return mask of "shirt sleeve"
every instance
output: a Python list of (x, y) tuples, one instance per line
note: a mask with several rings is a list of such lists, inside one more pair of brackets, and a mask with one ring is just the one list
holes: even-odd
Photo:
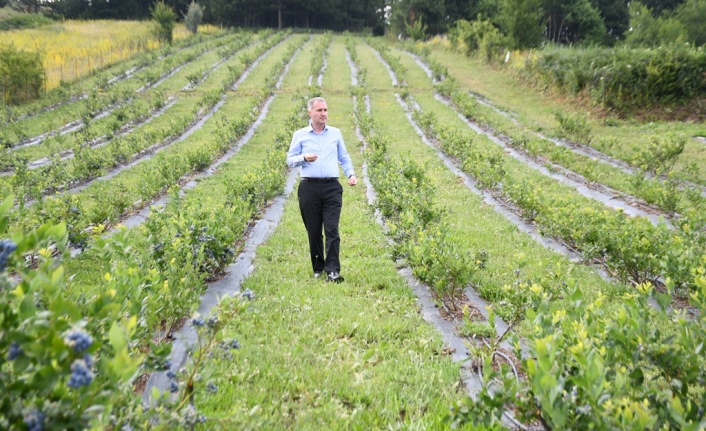
[(293, 135), (289, 150), (288, 150), (286, 162), (289, 167), (294, 168), (304, 165), (305, 161), (303, 153), (302, 155), (302, 148), (301, 139), (299, 139), (299, 134), (295, 132)]
[(338, 160), (342, 167), (347, 178), (355, 175), (354, 168), (352, 161), (347, 151), (342, 135), (339, 131)]

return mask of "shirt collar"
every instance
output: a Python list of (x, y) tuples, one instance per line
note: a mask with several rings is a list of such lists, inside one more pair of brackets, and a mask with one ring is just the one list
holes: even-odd
[[(307, 130), (308, 132), (312, 132), (316, 133), (313, 128), (311, 121)], [(328, 130), (328, 124), (326, 123), (322, 132), (320, 133), (322, 133)]]

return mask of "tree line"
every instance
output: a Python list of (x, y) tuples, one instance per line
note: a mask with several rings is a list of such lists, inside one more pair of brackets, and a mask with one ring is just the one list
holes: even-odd
[[(697, 46), (706, 45), (706, 0), (416, 0), (197, 0), (203, 10), (203, 22), (224, 26), (322, 29), (338, 31), (366, 31), (376, 35), (390, 33), (396, 36), (421, 39), (453, 31), (459, 21), (488, 23), (511, 41), (514, 48), (540, 47), (543, 43), (613, 45), (625, 40), (634, 45), (651, 45), (667, 43), (689, 43)], [(148, 19), (158, 0), (0, 0), (0, 7), (8, 4), (28, 12), (46, 11), (68, 19)], [(161, 0), (181, 18), (185, 16), (192, 0)]]

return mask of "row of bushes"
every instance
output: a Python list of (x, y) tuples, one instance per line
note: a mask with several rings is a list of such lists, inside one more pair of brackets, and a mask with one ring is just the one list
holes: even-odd
[[(528, 56), (522, 73), (530, 80), (546, 87), (554, 87), (574, 94), (585, 93), (601, 106), (622, 112), (662, 105), (670, 106), (687, 102), (706, 92), (706, 51), (702, 48), (686, 45), (663, 46), (656, 48), (607, 48), (599, 47), (585, 48), (550, 45)], [(478, 54), (487, 61), (496, 64), (502, 63), (511, 46), (509, 40), (489, 21), (468, 21), (460, 20), (447, 36), (453, 47), (467, 55)]]
[[(135, 186), (128, 189), (115, 190), (110, 183), (104, 185), (94, 184), (95, 189), (106, 188), (105, 192), (96, 194), (94, 199), (81, 199), (86, 192), (46, 197), (34, 205), (16, 213), (16, 225), (23, 233), (48, 220), (65, 220), (68, 224), (70, 236), (75, 243), (83, 240), (92, 226), (111, 223), (128, 211), (138, 209), (189, 173), (203, 170), (230, 147), (230, 139), (225, 139), (224, 134), (232, 134), (238, 137), (242, 136), (257, 116), (261, 107), (269, 96), (278, 78), (283, 72), (296, 47), (292, 44), (282, 60), (273, 67), (261, 91), (250, 100), (251, 105), (246, 109), (247, 114), (234, 121), (229, 121), (222, 115), (214, 124), (211, 138), (202, 140), (196, 144), (189, 140), (183, 141), (156, 155), (153, 159), (144, 162), (131, 170)], [(200, 101), (195, 101), (190, 113), (179, 118), (180, 123), (174, 131), (172, 126), (168, 126), (168, 132), (173, 136), (184, 130), (198, 112), (200, 105), (208, 107), (216, 104), (235, 78), (230, 74), (221, 87), (204, 95)], [(111, 154), (109, 147), (103, 156), (115, 163), (121, 152)], [(92, 162), (91, 153), (87, 153), (85, 162)], [(233, 69), (233, 74), (239, 74), (238, 70)]]
[[(700, 429), (704, 423), (704, 350), (699, 345), (704, 329), (704, 318), (686, 319), (683, 312), (671, 310), (671, 296), (657, 293), (649, 283), (641, 284), (613, 301), (607, 294), (592, 298), (583, 292), (582, 282), (568, 275), (555, 274), (559, 283), (512, 286), (505, 294), (525, 301), (517, 303), (526, 308), (533, 334), (526, 340), (513, 339), (512, 344), (521, 367), (519, 371), (503, 363), (498, 367), (495, 349), (472, 349), (476, 364), (481, 362), (483, 387), (477, 395), (453, 406), (450, 418), (452, 428), (464, 429), (469, 423), (495, 430), (508, 426), (507, 413), (512, 411), (517, 428), (541, 426), (547, 429)], [(480, 143), (470, 131), (445, 127), (430, 113), (417, 112), (414, 117), (428, 136), (437, 137), (445, 151), (457, 158), (463, 169), (475, 176), (483, 187), (503, 193), (514, 185), (521, 184), (501, 148)], [(691, 286), (690, 297), (699, 317), (703, 315), (706, 284), (703, 255), (702, 251), (695, 253), (695, 264), (682, 272), (679, 283)], [(647, 244), (650, 233), (639, 239), (614, 230), (610, 235), (625, 250), (640, 242)], [(570, 220), (577, 208), (568, 208), (556, 217), (579, 230), (591, 225), (586, 219)], [(540, 196), (544, 191), (525, 189), (510, 197)], [(648, 260), (661, 253), (648, 250), (629, 257)], [(563, 206), (548, 204), (546, 214)], [(667, 287), (671, 292), (675, 289), (674, 283), (667, 277)], [(566, 301), (566, 308), (557, 309), (556, 301)], [(659, 304), (656, 311), (649, 306), (650, 299)], [(506, 296), (503, 301), (516, 302)], [(665, 321), (673, 325), (665, 329)], [(493, 309), (500, 313), (503, 306)]]
[[(239, 174), (224, 172), (212, 181), (225, 196), (226, 205), (209, 205), (214, 198), (210, 187), (202, 187), (182, 198), (175, 190), (165, 210), (152, 214), (146, 225), (130, 230), (123, 230), (109, 240), (97, 238), (88, 251), (86, 262), (97, 260), (104, 276), (92, 281), (99, 287), (90, 292), (65, 275), (66, 267), (43, 251), (53, 248), (65, 253), (68, 239), (67, 225), (45, 225), (23, 236), (0, 242), (0, 330), (4, 335), (0, 341), (0, 380), (7, 392), (0, 402), (0, 422), (4, 429), (120, 429), (143, 429), (159, 423), (173, 427), (184, 417), (176, 412), (185, 404), (176, 404), (165, 409), (143, 410), (133, 390), (133, 379), (141, 373), (169, 368), (169, 344), (154, 334), (168, 334), (197, 304), (207, 278), (218, 275), (233, 258), (237, 240), (243, 235), (250, 221), (268, 200), (282, 191), (286, 172), (282, 159), (288, 141), (280, 137), (292, 132), (288, 130), (278, 136), (277, 142), (260, 163)], [(182, 392), (179, 401), (194, 390), (205, 390), (205, 383), (192, 381), (176, 386), (171, 392)], [(8, 197), (0, 207), (0, 235), (5, 237), (12, 197)], [(23, 280), (14, 289), (5, 271), (5, 264)], [(34, 269), (27, 268), (22, 255), (34, 253), (39, 265)], [(301, 123), (301, 117), (285, 121), (288, 127)], [(238, 136), (229, 134), (226, 141), (232, 145)], [(221, 322), (212, 318), (208, 323), (209, 327)]]
[(547, 86), (553, 86), (575, 94), (583, 92), (588, 93), (593, 100), (603, 106), (621, 111), (651, 107), (656, 104), (663, 105), (674, 105), (683, 103), (706, 93), (706, 51), (685, 46), (675, 46), (650, 49), (619, 49), (591, 48), (585, 49), (553, 47), (540, 51), (535, 59), (526, 63), (525, 71)]
[[(701, 429), (704, 424), (704, 351), (699, 344), (705, 330), (703, 318), (688, 319), (684, 312), (672, 309), (672, 296), (657, 292), (644, 275), (629, 275), (637, 286), (615, 299), (603, 293), (592, 299), (583, 291), (582, 280), (556, 273), (559, 283), (534, 283), (530, 286), (512, 286), (503, 302), (514, 302), (519, 299), (533, 330), (528, 340), (513, 339), (514, 354), (521, 366), (520, 370), (495, 362), (496, 350), (488, 348), (471, 348), (476, 364), (481, 363), (483, 387), (477, 395), (453, 406), (450, 418), (452, 428), (462, 428), (470, 423), (495, 430), (506, 424), (508, 411), (513, 413), (518, 428), (538, 424), (547, 429)], [(511, 199), (542, 227), (549, 227), (549, 234), (563, 237), (551, 228), (562, 223), (580, 233), (580, 240), (591, 244), (583, 251), (609, 255), (609, 266), (624, 265), (620, 271), (643, 270), (636, 263), (652, 264), (652, 271), (664, 270), (667, 290), (672, 293), (679, 286), (689, 286), (689, 298), (697, 316), (703, 316), (706, 294), (704, 246), (697, 232), (703, 231), (703, 221), (682, 222), (677, 231), (673, 232), (608, 211), (600, 212), (568, 204), (573, 199), (543, 199), (546, 192), (527, 180), (518, 180), (502, 149), (494, 145), (483, 145), (469, 130), (447, 127), (436, 120), (434, 114), (417, 111), (413, 116), (427, 136), (431, 137), (485, 188)], [(546, 202), (545, 208), (528, 204), (520, 199)], [(566, 308), (557, 309), (556, 301), (567, 301)], [(651, 241), (660, 231), (664, 234), (660, 240)], [(502, 315), (504, 307), (492, 308)]]
[(582, 252), (588, 260), (600, 260), (618, 278), (627, 283), (642, 283), (658, 279), (670, 279), (684, 293), (693, 289), (691, 272), (699, 265), (700, 256), (706, 251), (706, 240), (699, 234), (706, 222), (698, 211), (691, 211), (675, 222), (676, 229), (672, 230), (663, 224), (656, 226), (645, 218), (632, 218), (619, 212), (605, 209), (589, 200), (551, 187), (541, 175), (523, 177), (513, 168), (513, 163), (498, 146), (478, 140), (473, 132), (444, 126), (437, 121), (432, 114), (424, 114), (417, 110), (414, 117), (430, 138), (436, 139), (442, 150), (458, 160), (463, 170), (475, 177), (481, 186), (516, 205), (527, 220), (534, 222), (545, 235), (556, 237)]
[[(171, 370), (168, 359), (171, 344), (163, 342), (174, 326), (194, 309), (203, 290), (205, 279), (221, 274), (224, 266), (232, 261), (238, 242), (252, 219), (267, 201), (283, 191), (287, 167), (282, 161), (292, 132), (303, 121), (299, 102), (295, 113), (283, 121), (284, 126), (258, 163), (242, 171), (222, 169), (183, 197), (175, 187), (168, 204), (162, 211), (152, 213), (145, 225), (129, 230), (123, 229), (109, 239), (96, 238), (80, 261), (74, 260), (64, 264), (39, 251), (54, 248), (64, 252), (70, 232), (66, 225), (44, 226), (30, 233), (0, 242), (0, 332), (6, 334), (0, 340), (0, 382), (7, 391), (0, 401), (0, 427), (11, 429), (144, 429), (158, 425), (170, 429), (193, 426), (197, 417), (193, 405), (182, 402), (193, 392), (207, 391), (206, 384), (190, 374), (188, 381), (173, 384), (170, 390), (177, 401), (148, 411), (143, 410), (133, 388), (134, 378), (141, 373), (157, 370)], [(237, 340), (215, 340), (213, 332), (242, 310), (237, 299), (221, 308), (218, 317), (197, 317), (192, 320), (193, 327), (208, 327), (211, 347), (238, 348)], [(66, 265), (75, 273), (84, 264), (98, 261), (100, 275), (81, 286), (80, 277), (65, 277)], [(215, 138), (220, 145), (232, 146), (240, 136), (239, 124), (221, 125)], [(9, 196), (0, 207), (0, 238), (6, 238), (12, 200)], [(5, 264), (23, 280), (12, 290), (5, 270)], [(23, 255), (34, 253), (40, 263), (36, 269), (27, 268)], [(279, 64), (266, 85), (270, 91), (283, 67)], [(298, 95), (305, 101), (309, 95)]]

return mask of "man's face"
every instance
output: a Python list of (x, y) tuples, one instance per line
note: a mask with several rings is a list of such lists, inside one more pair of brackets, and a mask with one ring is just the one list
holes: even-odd
[(311, 119), (313, 125), (321, 127), (325, 124), (327, 120), (327, 116), (328, 112), (326, 103), (321, 101), (317, 101), (313, 103), (311, 110), (308, 113)]

